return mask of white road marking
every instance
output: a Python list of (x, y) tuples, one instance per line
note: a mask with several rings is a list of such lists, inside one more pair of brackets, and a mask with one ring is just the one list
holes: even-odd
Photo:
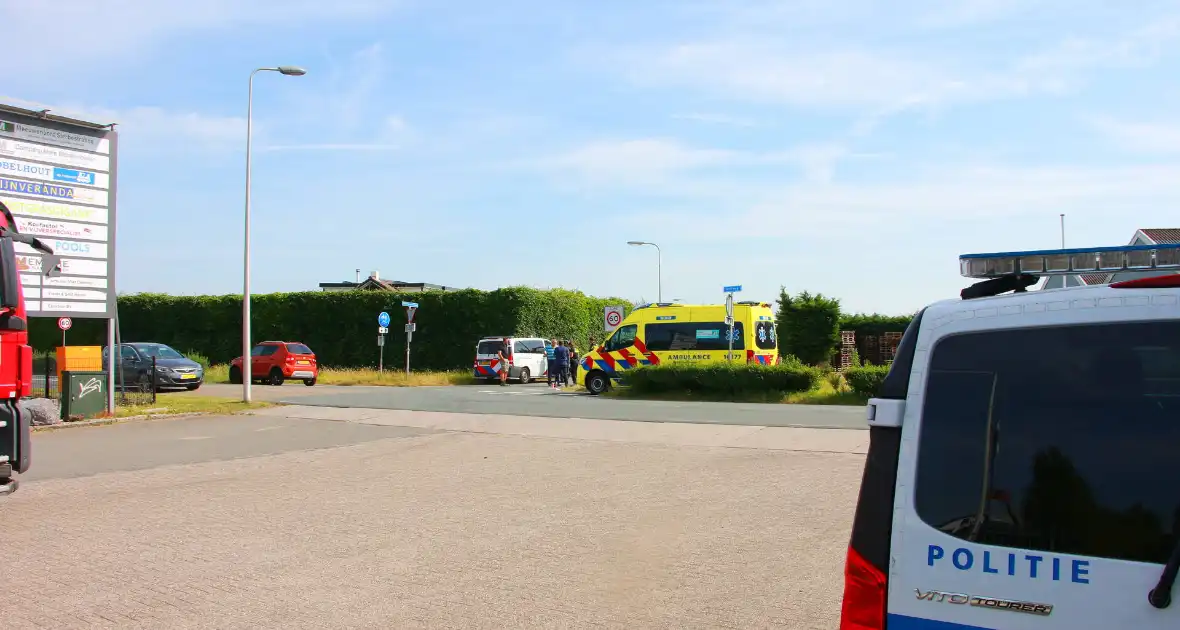
[(283, 426), (270, 426), (268, 427), (262, 427), (254, 430), (257, 432), (267, 431), (287, 428)]

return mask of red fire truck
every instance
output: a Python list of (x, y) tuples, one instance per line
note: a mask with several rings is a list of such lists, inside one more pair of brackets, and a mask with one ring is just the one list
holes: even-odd
[(0, 201), (0, 496), (10, 494), (18, 488), (14, 475), (28, 471), (31, 459), (31, 445), (29, 419), (22, 416), (17, 401), (31, 394), (33, 350), (28, 343), (28, 323), (15, 248), (15, 243), (24, 243), (42, 253), (40, 273), (51, 276), (60, 274), (59, 259), (50, 248), (34, 237), (19, 233), (14, 219), (8, 208)]

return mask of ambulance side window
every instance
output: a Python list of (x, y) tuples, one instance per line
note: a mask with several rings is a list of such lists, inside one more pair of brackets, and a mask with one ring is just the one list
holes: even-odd
[(1180, 447), (1180, 322), (1148, 322), (1019, 329), (963, 334), (942, 339), (933, 347), (920, 428), (914, 506), (922, 521), (953, 536), (992, 545), (1163, 564), (1180, 538), (1180, 494), (1172, 474)]
[(605, 345), (605, 350), (609, 352), (623, 349), (632, 346), (636, 337), (637, 325), (633, 324), (620, 327), (608, 341)]

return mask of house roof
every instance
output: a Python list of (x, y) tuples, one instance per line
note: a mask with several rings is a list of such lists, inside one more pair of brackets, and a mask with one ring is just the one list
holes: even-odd
[(1155, 244), (1180, 244), (1180, 228), (1145, 228), (1138, 231)]

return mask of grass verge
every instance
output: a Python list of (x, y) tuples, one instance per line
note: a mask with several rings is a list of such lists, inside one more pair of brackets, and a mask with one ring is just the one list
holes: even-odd
[(868, 397), (844, 388), (838, 390), (829, 382), (824, 380), (815, 388), (809, 391), (784, 394), (780, 392), (755, 392), (739, 396), (711, 396), (686, 392), (670, 393), (646, 396), (637, 394), (625, 387), (614, 387), (604, 395), (611, 397), (652, 400), (756, 403), (783, 404), (832, 405), (863, 406), (867, 403)]
[[(378, 371), (374, 369), (358, 368), (339, 369), (335, 368), (321, 368), (316, 384), (348, 386), (382, 386), (403, 387), (468, 385), (477, 383), (469, 371), (454, 371), (412, 372), (407, 375), (404, 371), (394, 370)], [(229, 383), (228, 365), (214, 365), (207, 369), (205, 379), (207, 383)]]
[(275, 403), (260, 401), (245, 403), (238, 399), (195, 395), (186, 393), (162, 393), (157, 395), (157, 401), (153, 404), (116, 407), (115, 418), (144, 415), (162, 415), (192, 413), (229, 414), (271, 406)]

